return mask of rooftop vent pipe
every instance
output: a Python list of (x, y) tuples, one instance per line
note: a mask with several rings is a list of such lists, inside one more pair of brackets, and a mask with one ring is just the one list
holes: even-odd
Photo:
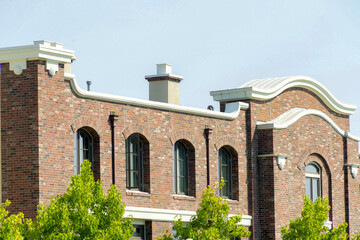
[(90, 91), (90, 87), (92, 83), (91, 81), (86, 81), (87, 87), (87, 91)]

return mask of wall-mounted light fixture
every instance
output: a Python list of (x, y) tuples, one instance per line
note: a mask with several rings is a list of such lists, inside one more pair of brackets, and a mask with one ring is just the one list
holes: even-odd
[(345, 166), (348, 166), (350, 170), (351, 174), (353, 178), (357, 178), (355, 177), (357, 176), (360, 165), (359, 164), (355, 164), (347, 163), (349, 164), (345, 164)]
[(280, 170), (282, 170), (284, 167), (286, 163), (286, 158), (287, 160), (288, 156), (283, 154), (264, 154), (262, 155), (258, 155), (259, 158), (274, 157), (276, 160), (277, 165)]

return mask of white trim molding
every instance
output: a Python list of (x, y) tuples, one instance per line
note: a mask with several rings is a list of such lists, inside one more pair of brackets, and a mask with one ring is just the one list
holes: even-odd
[(352, 115), (357, 107), (354, 105), (342, 103), (324, 86), (313, 78), (306, 76), (290, 76), (292, 77), (273, 78), (252, 80), (238, 88), (212, 91), (210, 93), (214, 100), (223, 102), (241, 100), (249, 99), (260, 100), (269, 100), (276, 97), (287, 89), (296, 87), (306, 89), (312, 92), (320, 98), (329, 108), (338, 113), (346, 115)]
[[(191, 218), (197, 213), (194, 211), (177, 210), (163, 209), (151, 208), (135, 207), (125, 206), (125, 212), (124, 217), (128, 217), (131, 216), (138, 221), (141, 220), (157, 221), (174, 222), (177, 218), (181, 216), (183, 222), (190, 222)], [(242, 215), (242, 218), (240, 224), (246, 227), (252, 226), (252, 217), (248, 215)], [(229, 214), (228, 217), (236, 216), (234, 214)]]
[(283, 129), (288, 127), (297, 121), (301, 118), (308, 115), (314, 115), (320, 117), (329, 123), (335, 131), (339, 133), (341, 136), (349, 138), (356, 141), (360, 141), (360, 137), (359, 136), (355, 136), (346, 131), (345, 131), (338, 126), (329, 116), (322, 112), (318, 110), (310, 109), (298, 108), (294, 108), (282, 114), (276, 118), (270, 121), (265, 122), (259, 121), (257, 123), (257, 128), (260, 129)]
[(72, 90), (76, 96), (84, 98), (99, 100), (107, 101), (109, 102), (127, 104), (137, 106), (171, 111), (176, 112), (196, 115), (221, 119), (229, 120), (233, 120), (237, 118), (239, 114), (241, 109), (248, 109), (249, 105), (247, 103), (239, 102), (228, 103), (226, 106), (225, 112), (221, 112), (213, 111), (206, 109), (195, 108), (160, 102), (140, 99), (126, 97), (84, 90), (79, 87), (76, 81), (75, 74), (65, 73), (65, 79), (70, 81), (70, 85)]
[(20, 75), (23, 70), (27, 68), (26, 62), (29, 60), (46, 60), (46, 68), (51, 76), (55, 74), (58, 70), (58, 63), (70, 63), (75, 60), (75, 56), (74, 51), (70, 50), (63, 49), (63, 45), (59, 43), (55, 43), (44, 40), (40, 41), (34, 41), (34, 45), (30, 45), (14, 47), (0, 48), (0, 63), (9, 63), (11, 69), (16, 75)]

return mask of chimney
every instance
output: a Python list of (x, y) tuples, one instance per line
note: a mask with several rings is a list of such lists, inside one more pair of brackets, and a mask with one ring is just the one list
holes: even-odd
[(149, 100), (179, 105), (179, 84), (183, 77), (176, 75), (172, 74), (172, 66), (169, 64), (157, 64), (157, 75), (149, 75), (145, 76), (149, 83)]

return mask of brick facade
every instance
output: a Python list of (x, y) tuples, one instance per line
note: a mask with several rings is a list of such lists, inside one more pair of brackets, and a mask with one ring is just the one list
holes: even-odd
[[(209, 139), (210, 183), (218, 182), (218, 150), (225, 146), (231, 153), (233, 160), (233, 199), (229, 201), (231, 212), (252, 216), (252, 239), (281, 239), (280, 228), (299, 215), (302, 207), (302, 197), (305, 193), (305, 166), (310, 162), (316, 162), (321, 168), (322, 197), (329, 197), (331, 207), (329, 219), (336, 226), (345, 221), (349, 222), (351, 233), (360, 231), (360, 177), (353, 178), (345, 163), (359, 164), (357, 141), (340, 135), (328, 122), (318, 116), (306, 115), (285, 129), (257, 129), (257, 121), (270, 121), (287, 111), (297, 107), (319, 110), (325, 113), (344, 131), (349, 131), (349, 116), (337, 113), (330, 109), (324, 101), (311, 91), (298, 87), (289, 88), (270, 100), (243, 100), (249, 104), (248, 109), (242, 109), (234, 120), (162, 109), (131, 104), (117, 103), (113, 101), (80, 96), (75, 92), (70, 80), (64, 77), (64, 65), (59, 62), (59, 69), (53, 77), (49, 73), (44, 60), (27, 60), (27, 68), (19, 76), (9, 69), (9, 63), (1, 63), (1, 165), (2, 201), (8, 199), (12, 201), (11, 212), (23, 211), (27, 217), (35, 217), (36, 205), (40, 202), (48, 202), (51, 196), (64, 192), (74, 172), (74, 132), (83, 127), (92, 135), (94, 142), (94, 173), (96, 178), (102, 180), (106, 189), (112, 184), (112, 160), (111, 129), (108, 116), (112, 110), (118, 116), (115, 125), (115, 182), (121, 193), (126, 206), (159, 209), (195, 211), (198, 206), (201, 195), (207, 184), (207, 164), (204, 131), (206, 127), (213, 129)], [(139, 133), (148, 143), (145, 150), (147, 158), (144, 168), (146, 192), (130, 191), (126, 190), (126, 139), (133, 133)], [(182, 141), (190, 151), (189, 164), (189, 196), (174, 195), (173, 151), (176, 141)], [(171, 222), (145, 220), (147, 239), (156, 239), (165, 228), (171, 231)], [(276, 162), (276, 154), (288, 155), (284, 168), (280, 170)], [(225, 109), (226, 101), (220, 104)]]

